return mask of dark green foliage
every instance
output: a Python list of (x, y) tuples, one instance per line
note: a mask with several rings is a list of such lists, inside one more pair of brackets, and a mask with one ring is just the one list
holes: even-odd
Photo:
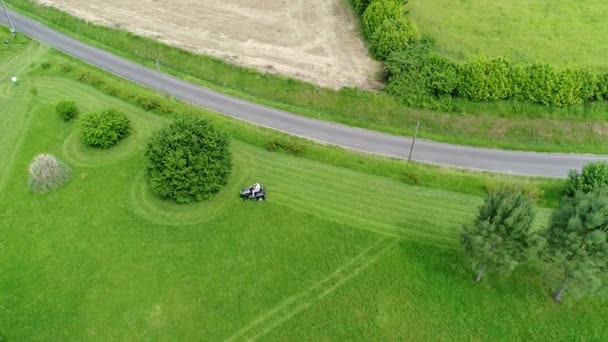
[(77, 116), (79, 112), (76, 103), (73, 101), (64, 101), (59, 103), (55, 106), (56, 110), (56, 111), (62, 120), (66, 121), (70, 121), (71, 120)]
[(576, 281), (581, 290), (589, 291), (600, 285), (607, 275), (608, 264), (608, 195), (605, 190), (600, 189), (588, 193), (578, 192), (572, 197), (566, 197), (551, 218), (548, 231), (546, 233), (546, 259), (561, 268), (562, 274), (562, 280), (554, 294), (554, 300), (561, 301), (566, 290), (570, 288), (571, 284)]
[(423, 39), (410, 45), (406, 48), (400, 51), (392, 53), (386, 61), (386, 65), (389, 77), (387, 91), (403, 99), (422, 98), (432, 96), (441, 96), (454, 94), (460, 81), (458, 66), (450, 60), (438, 55), (432, 51), (432, 42)]
[(480, 281), (485, 272), (493, 270), (507, 273), (513, 270), (520, 262), (525, 261), (540, 244), (541, 240), (539, 236), (532, 232), (531, 228), (534, 217), (533, 201), (520, 190), (504, 188), (488, 194), (474, 223), (465, 226), (460, 238), (466, 256), (477, 274), (476, 281)]
[(80, 123), (80, 132), (83, 143), (93, 147), (108, 148), (116, 144), (130, 133), (130, 122), (124, 113), (114, 109), (110, 109), (104, 111), (88, 115), (83, 118)]
[(430, 54), (426, 60), (424, 69), (426, 77), (426, 85), (432, 94), (436, 96), (453, 95), (457, 90), (460, 79), (460, 67), (452, 61), (436, 54)]
[(175, 122), (156, 133), (148, 144), (146, 155), (148, 161), (146, 169), (148, 181), (153, 192), (161, 198), (170, 199), (180, 203), (186, 203), (208, 199), (222, 188), (227, 182), (232, 166), (228, 136), (208, 121), (189, 116), (178, 118)]
[(157, 109), (161, 106), (159, 101), (154, 98), (139, 96), (136, 101), (140, 107), (147, 111), (152, 111)]
[(282, 151), (286, 152), (295, 156), (301, 157), (305, 154), (307, 149), (305, 145), (296, 141), (289, 139), (281, 139), (277, 138), (269, 141), (263, 145), (265, 149), (270, 152), (277, 152)]
[(593, 163), (589, 163), (584, 166), (581, 173), (577, 169), (570, 170), (568, 177), (568, 181), (565, 192), (567, 196), (573, 197), (578, 192), (588, 193), (598, 189), (604, 189), (608, 190), (608, 164), (605, 162), (597, 162)]
[(352, 0), (352, 3), (355, 10), (358, 14), (363, 14), (369, 5), (373, 0)]
[(417, 173), (409, 171), (406, 171), (401, 175), (400, 179), (403, 183), (416, 186), (421, 184), (422, 181), (420, 175)]
[(369, 38), (371, 45), (371, 51), (374, 56), (381, 60), (387, 59), (391, 52), (401, 50), (405, 48), (416, 39), (417, 31), (411, 21), (402, 16), (397, 18), (385, 20), (381, 25), (377, 27), (373, 34)]
[(41, 64), (41, 68), (44, 70), (50, 69), (52, 65), (50, 62), (42, 62)]
[(605, 74), (598, 77), (598, 83), (597, 87), (598, 87), (597, 91), (598, 97), (603, 97), (603, 99), (608, 100), (608, 74)]
[(461, 82), (458, 87), (458, 95), (477, 102), (502, 100), (511, 97), (513, 89), (510, 63), (502, 58), (491, 59), (481, 56), (466, 63), (460, 67), (460, 78)]

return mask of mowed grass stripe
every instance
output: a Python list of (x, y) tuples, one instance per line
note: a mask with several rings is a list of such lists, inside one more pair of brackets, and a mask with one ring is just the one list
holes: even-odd
[[(415, 222), (412, 218), (411, 222), (404, 222), (400, 225), (385, 222), (376, 218), (360, 216), (343, 206), (339, 207), (329, 206), (323, 203), (317, 203), (308, 202), (304, 199), (292, 196), (278, 195), (273, 197), (279, 205), (285, 206), (291, 209), (314, 214), (325, 219), (346, 223), (356, 228), (377, 232), (387, 235), (423, 242), (432, 242), (441, 245), (452, 245), (454, 241), (452, 230), (442, 231), (436, 227), (432, 229), (428, 229), (430, 225), (426, 223)], [(422, 230), (418, 227), (426, 227)]]
[[(300, 185), (299, 188), (310, 188), (310, 184), (319, 184), (324, 185), (322, 193), (331, 194), (337, 199), (352, 200), (353, 205), (368, 208), (375, 208), (379, 206), (383, 209), (391, 212), (395, 210), (403, 210), (428, 209), (427, 202), (431, 200), (434, 202), (442, 201), (436, 198), (430, 199), (424, 198), (417, 198), (416, 193), (409, 193), (410, 188), (403, 187), (403, 191), (390, 195), (386, 194), (385, 189), (380, 187), (373, 187), (362, 189), (361, 185), (355, 186), (349, 186), (337, 182), (322, 180), (319, 177), (307, 175), (305, 170), (300, 174), (282, 174), (281, 169), (276, 169), (273, 173), (264, 177), (268, 181), (275, 184), (292, 183)], [(458, 216), (462, 215), (463, 205), (455, 202), (452, 200), (445, 202), (446, 208), (442, 207), (442, 213)]]
[[(321, 184), (320, 189), (311, 189), (308, 182), (301, 183), (293, 179), (284, 181), (289, 183), (289, 191), (283, 191), (283, 194), (301, 199), (303, 206), (311, 202), (334, 208), (340, 208), (353, 214), (391, 224), (405, 221), (409, 222), (416, 221), (422, 224), (455, 225), (459, 227), (464, 223), (470, 221), (474, 214), (468, 215), (466, 211), (459, 214), (442, 212), (433, 214), (432, 217), (423, 213), (430, 213), (435, 208), (433, 203), (424, 203), (418, 202), (415, 207), (410, 206), (406, 203), (400, 205), (396, 205), (388, 201), (381, 201), (372, 197), (367, 197), (366, 192), (358, 193), (354, 192), (348, 195), (341, 195), (341, 193), (325, 187)], [(280, 192), (280, 188), (273, 191)]]
[[(421, 238), (427, 242), (432, 241), (454, 245), (464, 225), (474, 220), (478, 207), (482, 204), (483, 198), (477, 196), (460, 194), (442, 190), (407, 185), (393, 180), (314, 162), (282, 154), (244, 147), (254, 158), (265, 161), (257, 168), (258, 179), (267, 185), (269, 200), (297, 209), (313, 212), (323, 217), (338, 216), (343, 220), (356, 227), (371, 230), (379, 230), (387, 234), (410, 238), (414, 237)], [(551, 211), (539, 207), (533, 229), (544, 229)]]
[[(453, 201), (455, 199), (454, 192), (409, 185), (387, 178), (349, 171), (345, 171), (340, 168), (326, 169), (322, 171), (316, 171), (313, 167), (317, 165), (302, 164), (297, 167), (291, 167), (283, 161), (280, 170), (273, 166), (280, 161), (274, 162), (271, 160), (259, 168), (266, 174), (282, 174), (288, 176), (307, 177), (311, 179), (317, 179), (321, 178), (332, 184), (350, 189), (365, 186), (370, 189), (377, 189), (381, 190), (382, 194), (392, 198), (406, 195), (422, 199), (436, 199)], [(481, 200), (479, 196), (469, 195), (457, 193), (459, 204), (477, 205), (481, 204)], [(461, 206), (454, 205), (455, 209)], [(339, 173), (345, 173), (342, 177)]]
[[(407, 190), (409, 195), (417, 196), (421, 198), (446, 199), (454, 200), (453, 192), (437, 189), (413, 186), (398, 182), (393, 180), (378, 176), (374, 176), (342, 168), (332, 167), (314, 162), (302, 161), (296, 158), (299, 162), (288, 161), (282, 160), (280, 171), (270, 165), (274, 164), (271, 159), (266, 155), (262, 154), (259, 156), (269, 163), (260, 165), (261, 170), (267, 171), (267, 173), (278, 172), (294, 174), (298, 174), (304, 169), (307, 175), (322, 177), (328, 180), (333, 180), (340, 184), (347, 186), (361, 186), (361, 182), (366, 182), (371, 186), (376, 186), (381, 187), (384, 193), (391, 194), (400, 194)], [(459, 203), (478, 205), (481, 203), (479, 196), (459, 194)]]

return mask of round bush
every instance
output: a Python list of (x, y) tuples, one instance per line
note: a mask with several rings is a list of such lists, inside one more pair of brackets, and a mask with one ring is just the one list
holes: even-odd
[(161, 198), (174, 200), (179, 203), (186, 203), (208, 199), (217, 192), (226, 184), (232, 165), (229, 147), (229, 139), (227, 135), (207, 121), (191, 117), (183, 117), (177, 119), (174, 123), (164, 128), (153, 136), (148, 144), (146, 155), (148, 159), (146, 170), (147, 178), (152, 191)]
[(56, 111), (62, 120), (66, 121), (70, 121), (77, 116), (79, 112), (75, 102), (71, 101), (65, 101), (58, 103), (56, 106)]
[(130, 121), (123, 113), (114, 109), (108, 110), (88, 115), (81, 120), (81, 137), (84, 144), (95, 147), (104, 148), (108, 148), (116, 144), (130, 133)]
[(393, 52), (405, 49), (410, 43), (416, 39), (417, 31), (415, 27), (411, 21), (403, 17), (396, 19), (390, 19), (386, 20), (378, 27), (370, 38), (372, 54), (379, 59), (384, 60)]
[(404, 17), (403, 6), (401, 1), (397, 0), (377, 0), (371, 2), (365, 11), (362, 18), (363, 26), (363, 31), (368, 38), (372, 37), (377, 29), (387, 20), (398, 20)]
[(461, 73), (461, 83), (458, 89), (459, 95), (475, 102), (488, 101), (495, 101), (509, 98), (513, 93), (513, 83), (511, 75), (511, 65), (507, 60), (500, 58), (489, 59), (484, 56), (480, 56), (462, 65), (460, 69)]
[(35, 157), (29, 166), (29, 187), (31, 191), (39, 193), (47, 192), (55, 189), (62, 185), (69, 177), (70, 172), (68, 167), (59, 161), (54, 156), (47, 154), (40, 154)]

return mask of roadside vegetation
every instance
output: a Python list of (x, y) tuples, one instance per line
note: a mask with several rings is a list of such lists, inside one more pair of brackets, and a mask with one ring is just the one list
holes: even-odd
[[(0, 264), (3, 270), (0, 291), (2, 336), (10, 340), (116, 339), (169, 338), (203, 335), (211, 339), (391, 339), (450, 338), (524, 339), (537, 337), (561, 339), (603, 337), (608, 330), (604, 317), (605, 293), (600, 287), (584, 296), (564, 296), (562, 305), (555, 305), (551, 297), (552, 288), (561, 281), (560, 266), (529, 259), (507, 277), (489, 272), (480, 284), (474, 283), (458, 241), (463, 226), (473, 223), (487, 189), (502, 184), (524, 187), (526, 196), (537, 196), (545, 203), (549, 192), (539, 193), (539, 189), (555, 187), (555, 201), (565, 189), (566, 181), (519, 178), (458, 171), (360, 155), (295, 139), (183, 104), (109, 75), (33, 42), (23, 41), (0, 51), (0, 73), (20, 76), (18, 84), (0, 83), (0, 147), (5, 158), (0, 159)], [(157, 197), (146, 180), (146, 147), (156, 133), (186, 115), (206, 119), (233, 138), (229, 150), (234, 164), (223, 188), (205, 201), (181, 204)], [(115, 145), (105, 149), (87, 146), (79, 137), (79, 123), (56, 116), (57, 101), (74, 101), (83, 115), (113, 108), (130, 119), (132, 131)], [(71, 180), (42, 195), (28, 191), (30, 161), (44, 150), (71, 168)], [(262, 181), (270, 193), (264, 203), (239, 201), (238, 189), (255, 181)], [(550, 222), (552, 209), (537, 207), (530, 231), (544, 231)]]
[[(603, 143), (608, 124), (605, 120), (605, 113), (608, 108), (604, 102), (585, 103), (562, 107), (532, 104), (521, 101), (500, 101), (488, 103), (478, 103), (456, 97), (419, 97), (416, 103), (407, 104), (408, 99), (400, 99), (383, 91), (369, 92), (346, 88), (339, 91), (324, 88), (274, 75), (244, 69), (207, 57), (198, 55), (164, 45), (151, 39), (140, 37), (115, 29), (101, 27), (86, 23), (54, 9), (40, 6), (28, 1), (17, 0), (10, 3), (14, 8), (68, 34), (153, 68), (155, 60), (158, 56), (163, 71), (199, 84), (250, 100), (313, 117), (396, 134), (412, 135), (418, 119), (421, 123), (420, 136), (432, 140), (463, 144), (525, 150), (573, 152), (608, 153), (608, 147)], [(400, 32), (410, 32), (411, 26), (400, 19), (395, 19), (381, 28), (396, 35)], [(392, 43), (384, 45), (392, 49)], [(417, 109), (413, 106), (429, 109)]]
[(483, 54), (459, 64), (438, 52), (433, 41), (419, 36), (415, 25), (405, 11), (403, 0), (373, 0), (366, 6), (359, 0), (353, 0), (355, 7), (359, 9), (364, 32), (370, 44), (370, 50), (379, 58), (387, 61), (388, 77), (388, 92), (414, 106), (425, 102), (430, 99), (442, 100), (454, 98), (461, 98), (475, 102), (490, 102), (504, 100), (515, 100), (520, 102), (559, 107), (598, 102), (604, 104), (608, 98), (608, 73), (598, 73), (580, 66), (557, 67), (546, 62), (536, 62), (529, 64), (518, 64), (501, 57), (488, 58)]

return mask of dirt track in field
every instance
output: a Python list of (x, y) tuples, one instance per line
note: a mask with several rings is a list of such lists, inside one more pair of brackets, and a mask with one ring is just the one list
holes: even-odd
[(356, 27), (354, 16), (342, 0), (175, 0), (171, 1), (151, 0), (37, 0), (42, 4), (54, 6), (87, 20), (110, 26), (117, 26), (132, 32), (154, 38), (173, 45), (222, 58), (233, 63), (266, 71), (280, 73), (330, 87), (354, 86), (368, 88), (376, 86), (380, 65), (371, 59)]

